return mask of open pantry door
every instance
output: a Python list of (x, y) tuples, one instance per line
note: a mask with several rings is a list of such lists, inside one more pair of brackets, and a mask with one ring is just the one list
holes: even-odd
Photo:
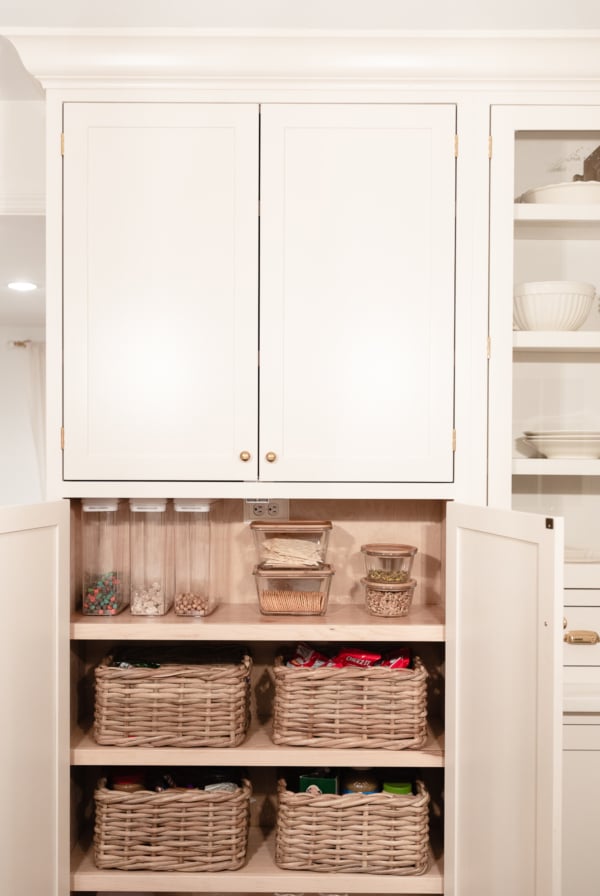
[(563, 520), (488, 508), (449, 505), (447, 520), (447, 719), (445, 893), (449, 896), (560, 896), (560, 841), (561, 653)]
[(37, 894), (60, 896), (69, 892), (68, 777), (68, 748), (69, 740), (67, 676), (68, 672), (69, 576), (69, 502), (56, 502), (40, 505), (0, 508), (0, 568), (2, 572), (2, 623), (0, 627), (0, 718), (2, 722), (0, 749), (1, 796), (0, 803), (0, 893), (12, 896), (31, 896)]

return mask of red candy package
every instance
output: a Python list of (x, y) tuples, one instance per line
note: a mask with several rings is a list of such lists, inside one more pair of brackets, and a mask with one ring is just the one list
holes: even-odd
[(292, 658), (287, 662), (286, 666), (293, 667), (316, 668), (330, 663), (330, 659), (305, 643), (297, 644), (296, 652)]
[(381, 665), (384, 667), (392, 669), (407, 668), (412, 668), (412, 659), (411, 650), (408, 648), (397, 648), (387, 652), (382, 660)]
[(371, 667), (379, 663), (381, 659), (381, 654), (355, 649), (342, 649), (333, 659), (333, 664), (340, 667), (349, 666), (356, 666), (366, 668)]

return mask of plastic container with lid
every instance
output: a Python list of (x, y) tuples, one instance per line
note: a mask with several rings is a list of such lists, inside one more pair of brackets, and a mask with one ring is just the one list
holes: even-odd
[(331, 521), (254, 521), (249, 525), (254, 537), (257, 554), (257, 563), (263, 568), (301, 569), (320, 568), (325, 565), (328, 545), (332, 525)]
[(129, 602), (129, 558), (128, 523), (125, 508), (121, 506), (118, 499), (83, 499), (82, 505), (82, 612), (86, 615), (112, 616), (122, 611)]
[(392, 544), (379, 543), (375, 544), (365, 544), (360, 548), (365, 560), (366, 576), (370, 581), (393, 584), (401, 584), (409, 580), (415, 556), (418, 550), (415, 546), (403, 544)]
[(163, 615), (167, 613), (172, 603), (172, 589), (167, 578), (167, 500), (130, 499), (131, 585), (131, 605), (130, 610), (133, 615)]
[(368, 611), (373, 615), (391, 617), (408, 615), (417, 582), (413, 579), (397, 584), (390, 584), (372, 581), (365, 577), (361, 579), (365, 589), (365, 600)]
[(210, 551), (211, 543), (210, 520), (210, 502), (192, 499), (177, 499), (173, 501), (174, 510), (173, 523), (174, 537), (175, 583), (174, 610), (177, 615), (202, 617), (210, 614), (216, 608), (217, 602), (216, 598), (210, 591)]
[(413, 786), (411, 782), (402, 781), (400, 782), (392, 781), (394, 782), (383, 782), (382, 789), (383, 793), (389, 793), (399, 795), (409, 795), (413, 793)]
[(254, 569), (260, 612), (266, 615), (322, 615), (326, 612), (331, 581), (334, 571), (329, 565), (317, 570), (300, 570), (280, 569), (272, 571), (258, 567)]

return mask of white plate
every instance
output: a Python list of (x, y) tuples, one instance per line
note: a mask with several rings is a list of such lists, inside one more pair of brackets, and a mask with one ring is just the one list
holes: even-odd
[(547, 458), (560, 459), (594, 459), (600, 457), (600, 438), (578, 439), (549, 438), (527, 439), (525, 440), (534, 447), (536, 451)]
[(600, 203), (600, 181), (573, 181), (546, 185), (528, 190), (519, 197), (516, 201), (527, 203)]
[(551, 430), (549, 431), (525, 431), (524, 436), (531, 439), (549, 438), (590, 439), (588, 438), (600, 439), (600, 431), (580, 431), (558, 430)]
[(600, 562), (600, 551), (591, 549), (585, 549), (565, 547), (564, 556), (565, 562), (576, 563), (595, 563)]

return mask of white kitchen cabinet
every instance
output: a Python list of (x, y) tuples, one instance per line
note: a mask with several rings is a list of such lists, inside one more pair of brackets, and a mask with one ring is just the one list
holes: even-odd
[[(35, 648), (36, 665), (25, 690), (4, 689), (3, 706), (11, 735), (3, 740), (8, 789), (0, 817), (13, 856), (0, 869), (7, 892), (34, 893), (39, 869), (55, 868), (51, 893), (60, 896), (73, 892), (176, 892), (267, 893), (274, 892), (421, 893), (474, 896), (479, 893), (553, 896), (554, 834), (557, 830), (555, 760), (560, 718), (555, 677), (551, 673), (560, 645), (561, 525), (538, 516), (431, 502), (379, 502), (379, 521), (367, 518), (365, 502), (335, 502), (340, 517), (338, 541), (334, 525), (331, 548), (339, 566), (340, 585), (325, 617), (261, 617), (254, 594), (244, 589), (251, 578), (245, 555), (229, 546), (230, 578), (239, 583), (212, 615), (201, 620), (173, 616), (142, 618), (124, 612), (110, 619), (82, 616), (77, 606), (79, 578), (74, 574), (68, 596), (68, 503), (3, 511), (0, 547), (12, 592), (24, 596), (12, 606), (4, 652), (7, 680)], [(421, 751), (394, 751), (277, 747), (269, 737), (269, 721), (256, 715), (245, 743), (233, 749), (133, 748), (101, 747), (94, 742), (83, 707), (90, 697), (93, 666), (113, 644), (125, 642), (249, 642), (259, 662), (283, 642), (408, 643), (435, 662), (435, 689), (441, 690), (444, 722), (432, 717), (428, 741)], [(275, 769), (282, 766), (351, 765), (410, 769), (427, 778), (442, 816), (432, 819), (432, 850), (429, 871), (417, 877), (283, 872), (274, 864), (272, 833), (253, 827), (247, 864), (239, 871), (197, 874), (106, 871), (95, 868), (90, 843), (89, 797), (102, 769), (113, 766), (191, 765), (245, 765), (255, 785), (256, 817), (265, 820), (274, 797)], [(421, 592), (409, 615), (396, 621), (367, 615), (353, 569), (363, 563), (355, 539), (400, 529), (418, 540), (423, 551), (418, 571)], [(22, 859), (30, 845), (32, 812), (47, 864), (33, 863), (24, 873)], [(248, 530), (238, 518), (226, 527), (237, 548), (251, 538)], [(71, 568), (77, 570), (78, 506), (72, 503)], [(490, 573), (519, 566), (520, 577), (507, 589), (505, 576)], [(72, 816), (69, 824), (67, 769), (70, 754)], [(30, 789), (27, 811), (23, 816), (23, 780)], [(72, 708), (70, 753), (67, 716), (69, 701)], [(50, 734), (48, 751), (40, 751), (41, 737)], [(45, 588), (45, 576), (57, 586), (55, 595)], [(70, 878), (65, 874), (71, 838)]]
[(261, 309), (260, 478), (264, 481), (385, 481), (449, 482), (453, 481), (454, 373), (455, 148), (456, 112), (455, 105), (325, 104), (263, 105), (261, 109)]
[(64, 229), (63, 233), (64, 377), (64, 480), (135, 480), (210, 480), (255, 478), (257, 467), (257, 372), (258, 108), (256, 104), (144, 103), (76, 103), (64, 103)]
[[(258, 104), (68, 102), (64, 104), (64, 447), (63, 480), (329, 482), (452, 482), (454, 478), (454, 351), (455, 153), (456, 109), (454, 105), (262, 104), (260, 151), (260, 289), (258, 214)], [(260, 396), (257, 358), (260, 299)]]
[(542, 458), (522, 439), (525, 431), (560, 430), (600, 431), (600, 417), (597, 397), (600, 386), (600, 318), (596, 302), (581, 330), (562, 332), (512, 330), (513, 286), (520, 282), (550, 280), (578, 280), (600, 286), (600, 268), (597, 249), (600, 238), (600, 207), (596, 204), (514, 202), (529, 188), (571, 181), (574, 175), (582, 175), (584, 159), (600, 144), (600, 106), (493, 106), (491, 120), (493, 151), (491, 166), (490, 267), (490, 328), (492, 343), (490, 366), (490, 503), (565, 515), (567, 551), (589, 552), (600, 547), (595, 539), (595, 528), (590, 525), (595, 516), (600, 468), (598, 458)]
[(0, 700), (3, 736), (0, 746), (0, 766), (3, 771), (3, 793), (0, 811), (0, 891), (11, 896), (29, 896), (42, 893), (51, 896), (66, 896), (69, 891), (69, 761), (68, 757), (69, 721), (69, 506), (67, 502), (0, 509), (0, 560), (4, 589), (2, 634), (0, 641), (0, 670), (2, 677)]
[(547, 332), (522, 330), (511, 332), (513, 284), (530, 281), (569, 280), (593, 283), (600, 292), (598, 249), (600, 237), (600, 204), (515, 202), (526, 190), (548, 184), (569, 182), (583, 171), (584, 161), (600, 144), (600, 105), (493, 107), (492, 117), (490, 300), (492, 347), (490, 366), (490, 496), (494, 504), (564, 516), (565, 524), (565, 581), (569, 585), (564, 598), (565, 638), (573, 631), (592, 632), (590, 644), (584, 634), (580, 643), (564, 643), (562, 658), (565, 708), (562, 807), (563, 895), (597, 893), (598, 867), (593, 846), (600, 763), (597, 716), (585, 709), (572, 711), (572, 705), (598, 701), (598, 645), (593, 643), (593, 633), (600, 628), (598, 590), (600, 586), (600, 543), (597, 523), (600, 494), (600, 459), (596, 457), (539, 457), (522, 436), (528, 430), (600, 431), (600, 321), (597, 300), (580, 330)]

